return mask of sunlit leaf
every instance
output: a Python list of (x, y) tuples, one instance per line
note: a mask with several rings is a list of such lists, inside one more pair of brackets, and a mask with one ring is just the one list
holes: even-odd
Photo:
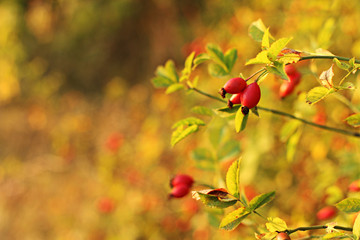
[(151, 79), (152, 83), (153, 84), (155, 88), (162, 88), (167, 87), (174, 83), (174, 82), (167, 78), (161, 77), (162, 76), (158, 76)]
[(235, 118), (235, 126), (236, 132), (240, 132), (241, 127), (244, 116), (242, 113), (241, 109), (240, 107), (236, 113)]
[(353, 233), (356, 237), (358, 240), (360, 237), (360, 214), (358, 214), (355, 220), (353, 227)]
[(171, 141), (171, 145), (173, 146), (185, 138), (192, 133), (198, 131), (199, 127), (198, 125), (192, 125), (184, 129), (183, 126), (179, 126), (172, 134)]
[(184, 85), (180, 83), (174, 83), (168, 87), (165, 93), (168, 94), (170, 94), (179, 90), (184, 89)]
[(287, 225), (285, 221), (280, 218), (277, 217), (273, 218), (269, 217), (268, 220), (268, 222), (266, 224), (266, 228), (271, 232), (281, 232), (287, 230)]
[(258, 53), (256, 57), (247, 61), (246, 64), (246, 65), (255, 64), (268, 64), (272, 62), (268, 59), (268, 51), (266, 50), (261, 51), (263, 52)]
[(309, 104), (314, 104), (325, 98), (328, 95), (334, 91), (333, 89), (328, 89), (325, 87), (316, 87), (312, 89), (307, 93), (306, 100)]
[(211, 116), (213, 115), (213, 111), (210, 109), (206, 107), (202, 106), (196, 106), (192, 108), (191, 111), (192, 112), (198, 114), (207, 116)]
[(194, 125), (205, 125), (204, 121), (203, 121), (200, 119), (194, 117), (190, 117), (185, 119), (180, 120), (177, 122), (173, 124), (172, 128), (178, 128), (176, 127), (187, 125), (187, 126)]
[(328, 233), (321, 238), (324, 239), (341, 239), (339, 238), (346, 235), (346, 234), (342, 232), (331, 232), (329, 233)]
[[(266, 30), (266, 28), (264, 24), (261, 19), (258, 19), (258, 20), (250, 24), (248, 32), (249, 34), (255, 41), (259, 42), (262, 42), (263, 37), (264, 33)], [(269, 33), (269, 39), (270, 43), (274, 41), (274, 39)]]
[(234, 197), (239, 198), (239, 194), (240, 178), (240, 165), (241, 159), (237, 159), (237, 160), (233, 162), (231, 166), (229, 168), (226, 175), (226, 182), (227, 188), (230, 194), (232, 194)]
[(354, 198), (347, 198), (343, 200), (336, 204), (336, 207), (340, 210), (346, 213), (354, 213), (360, 211), (360, 199)]
[(270, 61), (275, 61), (280, 52), (282, 51), (290, 41), (293, 38), (282, 38), (275, 41), (275, 42), (271, 44), (270, 48), (268, 50), (268, 57)]
[(184, 70), (183, 68), (182, 74), (190, 74), (192, 70), (192, 66), (195, 55), (195, 52), (193, 52), (186, 58), (185, 63)]
[(348, 117), (343, 121), (345, 121), (350, 125), (354, 127), (359, 127), (360, 125), (360, 113), (356, 113), (358, 114), (354, 114)]
[(224, 118), (234, 116), (240, 107), (240, 105), (236, 105), (238, 106), (234, 106), (231, 108), (227, 107), (223, 107), (223, 108), (216, 109), (215, 113), (219, 116)]
[(333, 60), (335, 63), (339, 68), (344, 70), (347, 71), (350, 69), (350, 65), (344, 62), (339, 61), (337, 58), (334, 58)]
[(270, 45), (269, 38), (269, 28), (267, 28), (264, 33), (262, 39), (262, 49), (268, 49)]
[(228, 230), (232, 230), (236, 228), (241, 222), (243, 220), (251, 213), (244, 208), (238, 208), (224, 217), (221, 222), (220, 224), (220, 228), (223, 229)]
[(272, 201), (275, 195), (275, 191), (271, 192), (259, 195), (253, 198), (249, 203), (249, 208), (248, 206), (249, 211), (253, 211), (263, 206), (269, 202)]
[(229, 198), (225, 196), (223, 197), (215, 195), (217, 194), (206, 193), (202, 191), (194, 191), (193, 194), (193, 198), (199, 200), (205, 205), (209, 207), (224, 208), (225, 208), (229, 207), (237, 203), (237, 200), (233, 198)]
[(266, 68), (268, 72), (276, 75), (283, 79), (288, 80), (288, 77), (286, 73), (285, 72), (285, 67), (284, 69), (285, 64), (283, 63), (278, 62), (274, 62), (274, 65), (272, 66), (267, 66)]

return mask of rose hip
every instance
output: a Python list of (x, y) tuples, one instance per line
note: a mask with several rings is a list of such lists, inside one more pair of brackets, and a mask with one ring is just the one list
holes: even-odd
[(188, 185), (184, 184), (180, 184), (175, 186), (172, 188), (171, 194), (170, 192), (170, 197), (181, 198), (187, 195), (190, 191), (190, 187)]
[(240, 98), (242, 105), (250, 109), (256, 106), (258, 103), (261, 97), (261, 91), (259, 86), (256, 81), (255, 83), (252, 83), (245, 88), (243, 92), (241, 92)]
[(324, 220), (328, 220), (332, 218), (336, 215), (337, 211), (337, 209), (335, 207), (331, 206), (327, 206), (323, 208), (318, 211), (316, 217), (317, 215), (317, 219), (321, 221)]
[(234, 94), (242, 92), (246, 87), (247, 85), (245, 80), (239, 77), (237, 78), (233, 78), (227, 81), (224, 86), (225, 87), (221, 88), (219, 92), (222, 97), (225, 98), (225, 94), (227, 93)]
[(171, 179), (170, 184), (171, 187), (176, 187), (178, 185), (185, 185), (189, 187), (190, 188), (194, 182), (193, 178), (191, 176), (184, 174), (179, 174), (177, 175)]

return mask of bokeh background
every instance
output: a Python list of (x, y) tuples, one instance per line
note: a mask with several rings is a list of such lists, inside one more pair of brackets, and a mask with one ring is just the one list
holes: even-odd
[[(260, 17), (276, 38), (292, 36), (291, 48), (312, 52), (320, 48), (329, 50), (337, 55), (360, 57), (360, 5), (359, 1), (263, 0), (259, 1), (175, 0), (1, 0), (0, 8), (0, 238), (33, 240), (42, 239), (137, 239), (254, 239), (254, 229), (251, 221), (230, 233), (216, 229), (223, 212), (205, 208), (188, 196), (180, 200), (168, 200), (169, 180), (175, 173), (191, 174), (196, 180), (220, 187), (230, 162), (239, 156), (243, 156), (242, 183), (249, 196), (274, 190), (278, 193), (275, 201), (267, 209), (271, 216), (279, 216), (287, 220), (288, 225), (296, 227), (316, 223), (315, 214), (320, 207), (334, 203), (347, 195), (347, 184), (360, 177), (358, 140), (312, 128), (302, 126), (297, 140), (289, 141), (280, 130), (288, 120), (264, 112), (260, 119), (251, 118), (245, 133), (236, 134), (232, 123), (225, 122), (218, 117), (205, 118), (211, 130), (203, 130), (171, 148), (171, 127), (174, 122), (190, 115), (189, 108), (201, 104), (215, 109), (222, 105), (195, 94), (175, 93), (167, 96), (163, 90), (155, 90), (150, 81), (157, 66), (164, 64), (167, 59), (173, 59), (180, 70), (187, 55), (192, 51), (203, 52), (206, 44), (211, 42), (219, 45), (224, 49), (237, 48), (239, 56), (235, 71), (249, 76), (258, 66), (244, 67), (245, 61), (255, 56), (261, 47), (248, 36), (248, 26)], [(263, 98), (260, 105), (299, 114), (303, 117), (346, 129), (343, 118), (353, 112), (335, 97), (311, 107), (304, 102), (304, 92), (319, 84), (315, 76), (330, 67), (331, 62), (322, 61), (298, 67), (304, 76), (297, 92), (282, 102), (276, 94), (282, 80), (271, 76), (262, 84)], [(208, 137), (210, 131), (224, 135), (235, 143), (236, 153), (216, 164), (217, 169), (208, 169), (194, 160), (192, 152), (197, 147), (215, 149)], [(210, 78), (205, 67), (199, 70), (199, 87), (215, 95), (226, 79)], [(354, 107), (359, 107), (359, 91), (344, 94)], [(351, 216), (340, 215), (337, 220), (345, 225), (351, 225)], [(360, 81), (355, 74), (350, 79), (355, 83)], [(335, 70), (341, 76), (345, 73)]]

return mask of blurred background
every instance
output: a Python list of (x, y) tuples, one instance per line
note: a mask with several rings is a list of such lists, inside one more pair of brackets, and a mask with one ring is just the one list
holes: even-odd
[[(190, 115), (189, 108), (199, 104), (214, 108), (220, 105), (195, 94), (186, 95), (182, 92), (166, 95), (163, 90), (155, 90), (150, 82), (157, 66), (172, 58), (181, 71), (186, 56), (193, 51), (202, 52), (208, 42), (219, 44), (224, 49), (237, 48), (239, 56), (235, 71), (249, 77), (259, 66), (244, 67), (245, 61), (255, 56), (261, 47), (248, 36), (248, 26), (260, 17), (275, 38), (294, 36), (290, 47), (311, 52), (317, 49), (326, 49), (338, 55), (360, 57), (360, 5), (359, 1), (263, 0), (259, 1), (175, 0), (1, 0), (0, 6), (0, 239), (93, 239), (254, 239), (254, 229), (242, 226), (230, 233), (216, 229), (223, 212), (205, 208), (188, 196), (180, 200), (168, 200), (170, 178), (177, 173), (188, 173), (196, 179), (219, 187), (229, 165), (236, 157), (243, 156), (242, 184), (251, 198), (254, 194), (277, 190), (277, 200), (267, 208), (273, 216), (280, 216), (295, 226), (314, 224), (315, 212), (322, 206), (336, 202), (345, 196), (347, 183), (360, 177), (359, 162), (359, 145), (357, 140), (309, 127), (300, 127), (296, 139), (290, 140), (279, 130), (288, 120), (266, 113), (259, 119), (251, 118), (246, 132), (236, 135), (233, 126), (216, 117), (204, 119), (213, 126), (208, 130), (203, 130), (171, 148), (171, 127), (174, 122)], [(308, 119), (317, 119), (329, 125), (348, 128), (341, 120), (352, 112), (334, 97), (310, 108), (305, 102), (303, 93), (318, 84), (315, 76), (330, 67), (331, 62), (321, 62), (298, 67), (304, 76), (297, 92), (282, 102), (277, 95), (281, 80), (271, 76), (262, 84), (263, 98), (260, 105), (297, 113)], [(206, 136), (220, 132), (232, 141), (236, 152), (217, 164), (217, 170), (206, 168), (203, 163), (196, 162), (193, 152), (196, 147), (214, 149)], [(208, 76), (206, 69), (202, 68), (198, 73), (200, 77), (199, 87), (215, 95), (226, 80)], [(355, 107), (359, 107), (359, 92), (344, 94)], [(338, 221), (350, 224), (349, 216), (339, 216)], [(355, 75), (350, 78), (355, 82), (359, 77)], [(343, 72), (336, 70), (342, 77)]]

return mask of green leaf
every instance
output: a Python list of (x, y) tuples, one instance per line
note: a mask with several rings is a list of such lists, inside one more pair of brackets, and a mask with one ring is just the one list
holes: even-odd
[(204, 121), (203, 121), (200, 119), (194, 117), (190, 117), (185, 119), (180, 120), (177, 122), (173, 124), (172, 128), (175, 129), (173, 128), (178, 128), (179, 126), (183, 126), (188, 125), (186, 126), (195, 125), (205, 125)]
[(209, 55), (211, 60), (212, 60), (222, 68), (225, 72), (229, 73), (229, 70), (225, 62), (225, 58), (223, 53), (219, 46), (212, 44), (208, 44), (206, 48), (207, 48), (208, 54)]
[(184, 70), (183, 68), (182, 74), (190, 74), (192, 70), (192, 66), (195, 55), (195, 52), (193, 52), (186, 58), (185, 63)]
[(358, 240), (360, 237), (360, 214), (358, 214), (355, 220), (353, 227), (353, 233), (356, 237)]
[(266, 223), (266, 228), (271, 232), (281, 232), (287, 230), (287, 225), (285, 221), (277, 217), (273, 218), (269, 217), (268, 219), (268, 223)]
[(288, 162), (292, 162), (293, 161), (296, 154), (297, 148), (298, 150), (297, 146), (300, 140), (301, 134), (302, 136), (302, 131), (301, 129), (297, 129), (297, 131), (292, 135), (290, 137), (287, 142), (286, 149), (286, 158)]
[(266, 50), (261, 51), (263, 52), (258, 53), (256, 57), (247, 61), (246, 64), (246, 65), (255, 64), (268, 64), (272, 62), (268, 59), (268, 51)]
[(360, 113), (356, 113), (358, 114), (354, 114), (348, 117), (343, 121), (345, 121), (350, 125), (354, 127), (359, 127), (360, 125)]
[(152, 84), (153, 84), (155, 88), (162, 88), (170, 86), (172, 83), (173, 85), (173, 81), (170, 80), (170, 79), (159, 76), (152, 78)]
[(230, 159), (228, 158), (233, 158), (239, 155), (240, 151), (240, 146), (238, 141), (234, 140), (230, 140), (230, 141), (225, 142), (219, 149), (217, 154), (218, 156), (219, 161), (224, 161)]
[(237, 50), (235, 49), (232, 49), (228, 50), (225, 54), (224, 59), (225, 57), (225, 63), (228, 69), (229, 74), (230, 73), (236, 61), (238, 56), (237, 55)]
[(228, 75), (228, 73), (223, 67), (218, 64), (214, 63), (210, 63), (208, 66), (208, 71), (211, 76), (216, 77), (223, 77)]
[(215, 170), (214, 161), (213, 155), (212, 154), (208, 149), (204, 148), (198, 148), (193, 151), (192, 150), (191, 156), (195, 161), (196, 167), (200, 168), (198, 169), (209, 170)]
[(333, 88), (336, 88), (338, 90), (352, 90), (356, 89), (353, 83), (351, 82), (345, 82), (341, 85)]
[(360, 199), (354, 198), (346, 198), (335, 205), (338, 209), (346, 213), (354, 213), (360, 211)]
[(249, 205), (248, 210), (252, 212), (257, 209), (261, 207), (269, 202), (273, 199), (275, 195), (275, 191), (273, 191), (271, 192), (259, 195), (255, 197), (250, 201)]
[(156, 75), (157, 75), (164, 78), (168, 79), (173, 82), (177, 82), (179, 81), (179, 77), (176, 71), (175, 65), (173, 61), (172, 60), (168, 60), (165, 65), (166, 66), (158, 66), (158, 67), (156, 71)]
[(285, 67), (284, 69), (285, 64), (283, 63), (278, 62), (274, 62), (274, 65), (272, 66), (267, 66), (266, 68), (268, 72), (276, 75), (283, 79), (288, 80), (288, 77), (286, 73), (285, 72)]
[(207, 116), (211, 116), (213, 115), (213, 111), (210, 109), (206, 107), (202, 106), (196, 106), (192, 108), (191, 111), (192, 112), (198, 114)]
[(192, 133), (198, 131), (199, 127), (198, 125), (192, 125), (184, 129), (183, 126), (179, 126), (172, 134), (171, 141), (171, 145), (173, 146), (185, 138)]
[(241, 159), (237, 159), (239, 160), (234, 161), (230, 167), (229, 168), (226, 175), (226, 183), (227, 189), (234, 197), (239, 198), (240, 175), (240, 165)]
[(269, 36), (269, 28), (267, 28), (264, 33), (263, 35), (262, 42), (262, 49), (268, 49), (270, 47)]
[(202, 193), (198, 191), (197, 193), (199, 197), (203, 204), (209, 207), (224, 208), (226, 208), (236, 204), (237, 200), (233, 198), (220, 198), (216, 196), (211, 195)]
[(301, 122), (296, 120), (290, 120), (289, 122), (288, 120), (282, 128), (280, 134), (280, 140), (284, 142), (288, 140), (290, 136), (292, 136), (301, 124)]
[(299, 61), (301, 57), (300, 58), (300, 54), (292, 53), (288, 54), (284, 54), (284, 55), (279, 57), (277, 60), (279, 62), (284, 64), (284, 65), (288, 64), (292, 64), (295, 63)]
[(271, 61), (275, 61), (277, 58), (279, 54), (286, 46), (290, 41), (293, 38), (282, 38), (277, 40), (273, 43), (272, 44), (268, 50), (268, 57)]
[(344, 62), (340, 62), (337, 58), (334, 58), (333, 60), (338, 67), (343, 70), (348, 71), (349, 71), (350, 67), (351, 69), (350, 65)]
[(236, 228), (241, 222), (243, 220), (251, 213), (244, 208), (240, 208), (233, 211), (227, 215), (223, 218), (220, 224), (220, 228), (223, 229), (228, 230), (232, 230)]
[(242, 113), (241, 108), (238, 108), (238, 111), (236, 112), (235, 119), (235, 126), (236, 132), (240, 132), (241, 127), (244, 116)]
[(309, 104), (314, 104), (325, 98), (328, 95), (334, 91), (333, 89), (328, 89), (325, 87), (316, 87), (312, 89), (307, 93), (306, 100)]
[(180, 83), (174, 83), (168, 87), (165, 93), (168, 94), (170, 94), (177, 91), (181, 89), (184, 89), (184, 85)]
[(202, 54), (197, 55), (194, 60), (194, 64), (193, 69), (197, 67), (200, 64), (206, 61), (210, 60), (210, 56), (209, 55), (205, 53), (200, 53)]
[[(262, 42), (263, 37), (264, 33), (266, 30), (266, 28), (264, 24), (261, 19), (258, 19), (258, 20), (254, 22), (249, 26), (249, 31), (248, 29), (249, 34), (254, 40), (258, 42)], [(269, 33), (269, 38), (271, 43), (272, 42), (274, 41), (272, 36)]]
[(346, 235), (346, 234), (342, 232), (331, 232), (329, 233), (328, 233), (321, 238), (324, 239), (339, 239), (337, 238), (341, 239), (339, 238)]

